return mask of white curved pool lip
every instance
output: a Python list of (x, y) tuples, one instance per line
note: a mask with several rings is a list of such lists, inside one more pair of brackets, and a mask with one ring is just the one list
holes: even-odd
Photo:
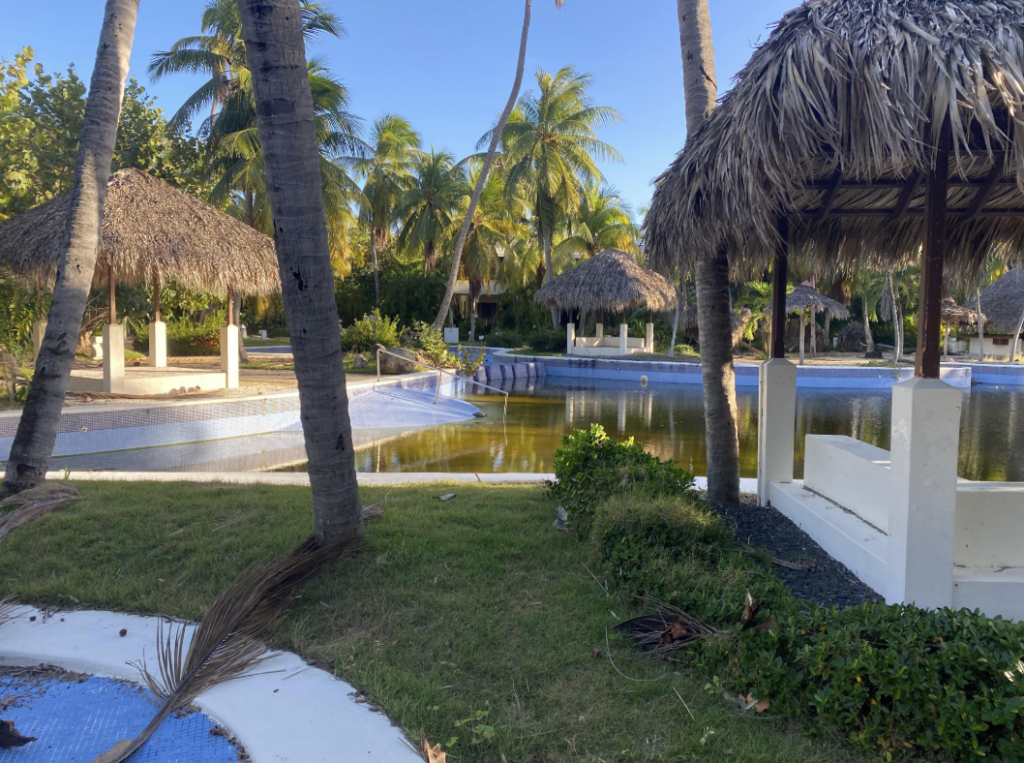
[[(237, 739), (255, 763), (335, 763), (339, 760), (366, 761), (370, 763), (411, 763), (422, 759), (385, 715), (355, 701), (352, 686), (309, 664), (293, 653), (273, 652), (271, 657), (255, 669), (254, 674), (235, 679), (208, 690), (194, 704)], [(159, 618), (95, 611), (46, 613), (26, 605), (15, 619), (0, 627), (0, 665), (29, 666), (45, 663), (71, 671), (141, 683), (138, 670), (128, 664), (147, 658), (153, 665)]]

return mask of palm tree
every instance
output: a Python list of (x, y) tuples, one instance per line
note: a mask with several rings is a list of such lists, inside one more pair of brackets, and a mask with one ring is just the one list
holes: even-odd
[[(565, 67), (553, 75), (539, 70), (536, 76), (540, 94), (529, 93), (521, 98), (501, 133), (501, 141), (507, 188), (510, 192), (521, 192), (520, 185), (531, 198), (531, 215), (544, 256), (547, 280), (553, 279), (552, 252), (553, 237), (559, 221), (575, 213), (581, 205), (587, 185), (600, 183), (603, 178), (596, 160), (622, 160), (614, 148), (596, 138), (594, 128), (620, 121), (621, 117), (613, 108), (593, 105), (587, 93), (591, 80), (591, 75), (578, 73), (571, 67)], [(553, 327), (558, 327), (558, 311), (552, 308)], [(481, 143), (491, 140), (493, 136), (490, 132), (481, 139)]]
[(453, 218), (454, 208), (465, 181), (464, 171), (455, 165), (453, 154), (446, 151), (437, 152), (431, 147), (430, 153), (420, 155), (416, 161), (412, 186), (403, 193), (399, 201), (398, 216), (403, 222), (398, 245), (411, 254), (424, 257), (424, 272), (435, 270), (438, 252), (449, 232)]
[(592, 185), (586, 188), (580, 205), (575, 214), (566, 219), (565, 235), (553, 249), (555, 255), (580, 255), (590, 257), (608, 249), (617, 249), (636, 255), (639, 251), (637, 244), (638, 231), (629, 207), (614, 188)]
[[(708, 499), (718, 505), (735, 505), (739, 500), (739, 452), (731, 329), (731, 303), (728, 278), (729, 270), (727, 251), (723, 249), (698, 259), (696, 275), (699, 335), (706, 420)], [(708, 0), (677, 0), (688, 135), (694, 134), (716, 105), (717, 89)]]
[(420, 138), (407, 121), (396, 114), (386, 114), (374, 122), (369, 143), (369, 149), (365, 156), (348, 157), (345, 161), (365, 180), (360, 201), (360, 217), (370, 230), (369, 241), (375, 293), (375, 305), (380, 303), (380, 292), (377, 250), (384, 245), (391, 236), (392, 228), (397, 221), (401, 197), (413, 184), (412, 170), (420, 154)]
[(94, 69), (91, 78), (71, 191), (71, 203), (48, 321), (26, 402), (10, 452), (1, 493), (17, 493), (43, 481), (56, 439), (60, 418), (99, 248), (101, 222), (119, 120), (122, 96), (126, 82), (139, 0), (107, 0)]
[(274, 221), (275, 243), (282, 279), (282, 294), (292, 340), (305, 445), (308, 458), (316, 540), (322, 545), (355, 539), (363, 534), (362, 510), (358, 491), (328, 237), (321, 185), (321, 158), (300, 21), (295, 12), (296, 0), (240, 0), (239, 5), (246, 38), (258, 43), (249, 51), (260, 141), (263, 145), (268, 197)]

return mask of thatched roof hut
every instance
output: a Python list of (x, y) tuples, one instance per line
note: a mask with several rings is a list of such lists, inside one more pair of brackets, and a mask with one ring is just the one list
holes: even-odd
[[(951, 298), (948, 297), (943, 299), (941, 307), (941, 314), (943, 322), (948, 324), (967, 325), (977, 325), (978, 315), (976, 310), (969, 307), (959, 305)], [(981, 320), (985, 320), (984, 314)]]
[(658, 271), (727, 248), (735, 264), (764, 267), (780, 244), (780, 219), (786, 219), (791, 254), (808, 256), (828, 268), (863, 262), (877, 264), (916, 259), (921, 248), (928, 172), (936, 163), (936, 147), (948, 139), (950, 160), (946, 264), (970, 273), (994, 251), (1016, 259), (1024, 245), (1024, 139), (1015, 124), (1024, 87), (1024, 0), (811, 0), (786, 14), (739, 74), (734, 86), (659, 180), (645, 224), (645, 250), (649, 261)]
[(676, 289), (662, 276), (639, 265), (631, 255), (613, 249), (598, 254), (565, 271), (538, 290), (534, 298), (540, 305), (562, 309), (602, 309), (614, 312), (626, 312), (646, 305), (653, 312), (674, 309), (676, 302)]
[[(185, 288), (225, 293), (229, 288), (246, 295), (268, 294), (281, 290), (274, 241), (244, 223), (142, 171), (129, 169), (115, 172), (109, 180), (96, 273), (96, 282), (105, 282), (112, 266), (114, 279), (119, 283), (135, 285), (151, 284), (158, 273), (161, 283), (174, 282)], [(66, 193), (0, 224), (0, 262), (7, 263), (16, 274), (45, 286), (53, 283), (71, 199)]]
[(814, 287), (807, 283), (803, 283), (787, 295), (786, 304), (787, 313), (799, 312), (809, 308), (828, 313), (833, 317), (842, 320), (849, 318), (849, 310), (840, 303), (818, 292)]
[[(981, 309), (989, 328), (1007, 334), (1014, 334), (1024, 312), (1024, 268), (1015, 268), (1006, 273), (990, 285), (981, 291)], [(977, 309), (977, 297), (965, 303), (967, 307)]]

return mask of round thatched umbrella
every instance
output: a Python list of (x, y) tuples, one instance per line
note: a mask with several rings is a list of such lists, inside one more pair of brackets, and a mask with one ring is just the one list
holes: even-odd
[[(95, 283), (108, 283), (113, 298), (113, 283), (154, 286), (156, 315), (159, 320), (159, 286), (171, 281), (185, 288), (252, 295), (270, 294), (281, 289), (273, 241), (242, 222), (140, 170), (128, 169), (116, 172), (109, 178)], [(6, 262), (16, 274), (43, 286), (53, 283), (71, 198), (64, 194), (0, 224), (0, 262)], [(111, 319), (114, 323), (115, 307), (111, 299)]]
[[(943, 299), (941, 307), (941, 313), (945, 329), (944, 353), (948, 361), (949, 355), (949, 336), (951, 324), (976, 326), (978, 319), (978, 314), (976, 310), (968, 307), (957, 305), (953, 298), (948, 297)], [(982, 315), (981, 318), (983, 323), (986, 317)]]
[[(1014, 336), (1014, 342), (1010, 357), (1011, 361), (1016, 358), (1019, 337), (1024, 325), (1024, 269), (1018, 267), (1010, 270), (980, 292), (979, 296), (967, 302), (966, 306), (975, 310), (979, 309), (978, 301), (980, 297), (980, 309), (984, 317), (986, 325), (1000, 333)], [(983, 331), (979, 329), (979, 341), (983, 342)]]
[(840, 303), (818, 292), (810, 283), (805, 281), (787, 295), (786, 304), (786, 313), (800, 312), (800, 329), (799, 344), (800, 364), (804, 364), (805, 344), (805, 316), (809, 311), (811, 330), (811, 356), (816, 357), (816, 312), (820, 310), (831, 316), (842, 320), (849, 318), (849, 310)]
[(561, 274), (539, 289), (535, 295), (535, 301), (543, 306), (567, 310), (606, 310), (623, 313), (645, 306), (653, 313), (673, 309), (677, 300), (675, 288), (661, 275), (639, 265), (633, 256), (621, 251), (612, 249), (593, 256)]

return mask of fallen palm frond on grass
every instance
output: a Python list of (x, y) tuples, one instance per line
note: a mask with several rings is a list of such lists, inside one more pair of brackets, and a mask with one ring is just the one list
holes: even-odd
[(645, 601), (655, 606), (660, 612), (656, 614), (637, 617), (617, 625), (616, 629), (627, 633), (634, 646), (655, 653), (674, 651), (689, 645), (707, 636), (722, 632), (698, 620), (677, 607), (652, 597), (643, 597)]
[(68, 483), (45, 482), (35, 487), (8, 497), (0, 502), (0, 510), (14, 505), (19, 507), (0, 517), (0, 543), (14, 529), (54, 510), (79, 499), (78, 493), (74, 486)]
[(156, 715), (135, 739), (121, 741), (110, 750), (95, 759), (93, 763), (122, 763), (146, 742), (168, 715), (189, 704), (208, 689), (244, 674), (264, 660), (269, 648), (263, 640), (296, 588), (327, 560), (335, 559), (355, 546), (347, 542), (319, 548), (312, 535), (296, 547), (268, 564), (242, 575), (217, 598), (195, 630), (186, 653), (184, 647), (189, 626), (183, 622), (172, 625), (166, 632), (161, 624), (157, 640), (158, 675), (153, 675), (145, 662), (138, 666), (145, 681), (162, 703)]

